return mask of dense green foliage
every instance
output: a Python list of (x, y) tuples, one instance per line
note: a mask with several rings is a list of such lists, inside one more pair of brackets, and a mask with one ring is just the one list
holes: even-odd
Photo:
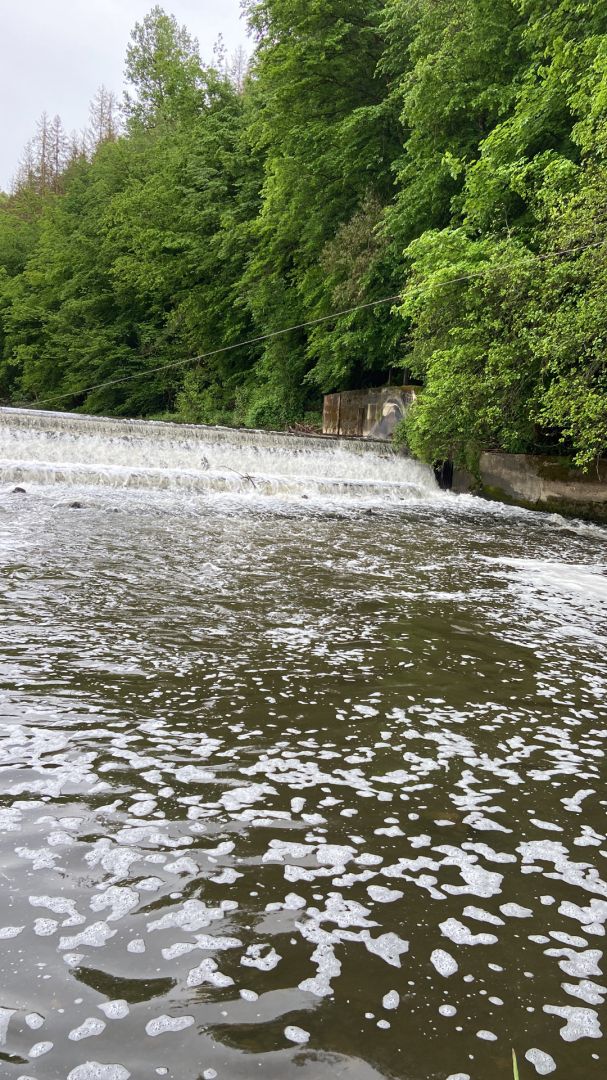
[[(521, 0), (511, 6), (520, 18), (508, 26), (497, 52), (522, 54), (522, 62), (502, 94), (492, 85), (492, 100), (498, 103), (489, 128), (476, 148), (447, 162), (461, 182), (459, 191), (452, 199), (448, 226), (429, 228), (407, 247), (410, 269), (402, 312), (411, 320), (412, 367), (427, 385), (422, 404), (410, 417), (408, 436), (416, 451), (426, 457), (452, 456), (474, 463), (479, 449), (493, 447), (519, 453), (535, 447), (570, 449), (581, 464), (607, 449), (607, 306), (605, 226), (607, 207), (607, 8), (594, 0), (573, 4), (567, 1)], [(499, 6), (467, 3), (461, 9), (497, 11)], [(498, 69), (497, 53), (486, 74)]]
[(607, 253), (607, 6), (595, 0), (245, 0), (254, 49), (247, 75), (231, 79), (228, 65), (204, 66), (192, 37), (157, 6), (133, 32), (126, 59), (127, 88), (120, 131), (106, 91), (95, 100), (92, 144), (65, 144), (58, 119), (43, 119), (10, 196), (0, 196), (0, 396), (3, 400), (119, 414), (166, 415), (197, 421), (282, 427), (318, 414), (322, 392), (413, 378), (425, 386), (406, 423), (406, 437), (416, 453), (428, 461), (450, 457), (473, 467), (482, 448), (563, 450), (584, 465), (607, 450)]

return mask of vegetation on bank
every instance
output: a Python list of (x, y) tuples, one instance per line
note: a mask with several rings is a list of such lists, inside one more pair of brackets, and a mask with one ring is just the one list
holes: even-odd
[[(0, 196), (0, 400), (119, 415), (170, 415), (183, 420), (280, 427), (317, 415), (322, 393), (391, 381), (421, 381), (425, 387), (407, 422), (406, 438), (418, 456), (474, 464), (480, 450), (560, 450), (585, 465), (607, 448), (607, 5), (594, 0), (244, 0), (253, 49), (248, 70), (217, 55), (211, 67), (202, 63), (196, 41), (157, 6), (133, 32), (126, 59), (127, 92), (120, 110), (111, 94), (99, 92), (87, 136), (66, 139), (59, 120), (43, 119), (20, 164), (12, 193)], [(232, 352), (216, 349), (275, 334)], [(178, 362), (207, 353), (215, 354), (190, 364)], [(313, 323), (283, 335), (278, 330)]]

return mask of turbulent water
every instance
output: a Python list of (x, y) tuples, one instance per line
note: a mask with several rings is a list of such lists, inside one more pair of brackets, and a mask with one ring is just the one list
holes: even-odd
[(606, 804), (607, 532), (597, 527), (439, 493), (428, 470), (379, 446), (107, 421), (0, 412), (0, 940), (0, 1075), (8, 1080), (214, 1080), (466, 1080), (511, 1079), (514, 1047), (522, 1079), (554, 1074), (571, 1080), (598, 1080), (605, 1075)]
[(376, 443), (371, 447), (362, 440), (334, 440), (322, 437), (308, 438), (279, 433), (237, 432), (227, 428), (205, 428), (140, 421), (117, 421), (46, 413), (26, 414), (19, 410), (0, 409), (0, 466), (5, 481), (62, 482), (176, 490), (200, 493), (233, 493), (303, 497), (347, 495), (351, 498), (378, 498), (394, 501), (432, 496), (436, 488), (429, 469), (394, 453), (387, 444)]

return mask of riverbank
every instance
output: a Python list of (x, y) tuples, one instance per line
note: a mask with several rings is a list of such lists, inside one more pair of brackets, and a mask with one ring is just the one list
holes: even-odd
[(542, 455), (516, 455), (494, 452), (481, 454), (479, 465), (479, 479), (461, 468), (454, 471), (453, 490), (457, 494), (470, 493), (492, 500), (533, 510), (555, 513), (607, 525), (607, 460), (599, 460), (589, 473), (575, 467), (568, 458)]

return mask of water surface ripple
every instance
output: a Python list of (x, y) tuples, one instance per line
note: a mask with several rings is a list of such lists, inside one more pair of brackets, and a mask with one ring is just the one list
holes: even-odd
[(517, 1049), (522, 1078), (552, 1074), (578, 1080), (604, 1077), (605, 924), (607, 920), (605, 781), (607, 542), (601, 529), (456, 498), (438, 497), (397, 506), (339, 501), (34, 485), (18, 496), (6, 484), (0, 497), (0, 931), (3, 975), (0, 996), (0, 1074), (10, 1080), (214, 1079), (363, 1080), (511, 1077), (511, 1047)]

